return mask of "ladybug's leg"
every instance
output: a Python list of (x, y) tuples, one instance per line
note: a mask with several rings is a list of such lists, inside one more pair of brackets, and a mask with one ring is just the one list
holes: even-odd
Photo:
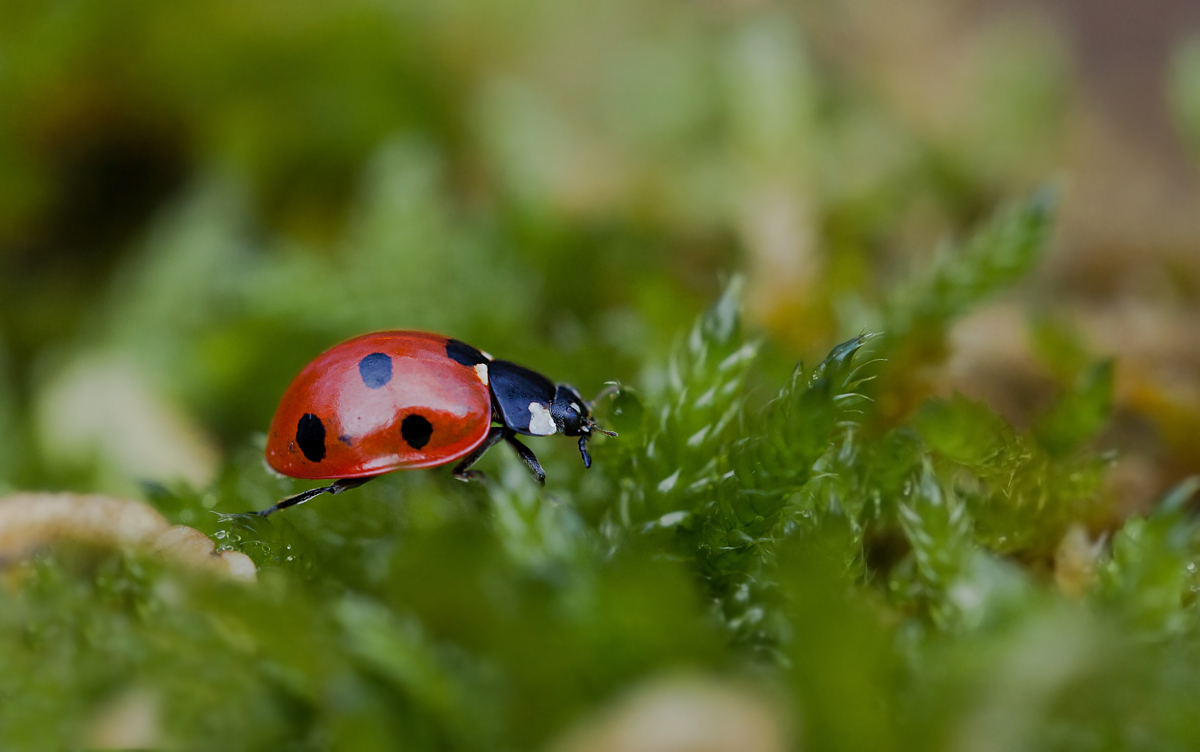
[(506, 431), (504, 437), (509, 444), (517, 453), (520, 458), (534, 476), (537, 481), (540, 485), (544, 485), (545, 479), (545, 473), (536, 455), (528, 448), (519, 442), (511, 431)]
[(464, 481), (476, 480), (481, 482), (485, 477), (482, 472), (469, 470), (490, 448), (504, 438), (506, 429), (501, 426), (495, 426), (490, 429), (484, 440), (453, 469), (454, 478)]
[(336, 494), (362, 485), (375, 476), (365, 478), (347, 479), (338, 480), (326, 487), (315, 488), (287, 498), (272, 506), (256, 513), (260, 516), (265, 517), (277, 511), (303, 503), (315, 497), (325, 493)]

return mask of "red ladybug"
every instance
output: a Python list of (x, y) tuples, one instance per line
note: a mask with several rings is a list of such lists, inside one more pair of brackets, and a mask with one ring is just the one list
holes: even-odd
[(366, 334), (333, 347), (306, 366), (286, 390), (269, 430), (265, 459), (284, 476), (307, 479), (338, 479), (335, 483), (298, 494), (258, 513), (261, 517), (325, 493), (337, 494), (390, 471), (436, 466), (458, 461), (453, 474), (464, 481), (483, 477), (469, 468), (491, 447), (503, 439), (512, 447), (541, 484), (546, 476), (535, 454), (517, 440), (517, 434), (576, 436), (585, 467), (592, 463), (585, 444), (593, 432), (617, 435), (597, 427), (590, 417), (589, 405), (572, 386), (554, 384), (544, 376), (509, 361), (497, 360), (458, 340), (416, 331), (390, 331)]

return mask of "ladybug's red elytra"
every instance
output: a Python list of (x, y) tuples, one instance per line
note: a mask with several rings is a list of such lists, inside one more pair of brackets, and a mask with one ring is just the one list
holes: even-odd
[(510, 445), (541, 484), (546, 476), (535, 454), (516, 439), (517, 435), (579, 437), (578, 446), (586, 468), (592, 463), (585, 444), (594, 432), (617, 435), (598, 427), (590, 418), (590, 406), (572, 386), (554, 383), (541, 374), (505, 360), (497, 360), (464, 342), (439, 335), (413, 331), (385, 331), (359, 336), (327, 350), (303, 369), (285, 392), (270, 426), (265, 457), (273, 469), (290, 477), (306, 479), (338, 479), (333, 484), (303, 492), (257, 513), (262, 517), (325, 493), (338, 494), (386, 472), (457, 463), (453, 475), (462, 480), (480, 479), (483, 475), (469, 468), (491, 447), (502, 440)]

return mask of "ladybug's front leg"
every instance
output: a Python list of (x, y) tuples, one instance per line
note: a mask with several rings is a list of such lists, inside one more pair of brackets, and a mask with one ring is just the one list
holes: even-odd
[(483, 473), (469, 469), (494, 445), (504, 438), (506, 430), (503, 426), (492, 426), (484, 440), (453, 469), (454, 477), (465, 482), (472, 480), (482, 481), (485, 477)]
[(522, 461), (533, 475), (540, 485), (544, 485), (545, 481), (545, 473), (537, 457), (532, 451), (517, 440), (514, 433), (506, 430), (505, 439), (516, 452)]

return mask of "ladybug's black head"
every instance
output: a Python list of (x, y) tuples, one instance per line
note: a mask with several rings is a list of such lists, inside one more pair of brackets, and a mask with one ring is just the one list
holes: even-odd
[(587, 403), (573, 387), (561, 383), (556, 389), (555, 397), (551, 407), (550, 413), (560, 433), (569, 436), (583, 435), (588, 433), (589, 412)]
[(586, 442), (594, 431), (616, 437), (616, 433), (599, 428), (590, 418), (589, 405), (573, 387), (565, 384), (557, 385), (554, 401), (551, 406), (551, 415), (559, 432), (566, 436), (580, 436), (579, 449), (586, 468), (590, 467), (591, 459), (586, 449)]

